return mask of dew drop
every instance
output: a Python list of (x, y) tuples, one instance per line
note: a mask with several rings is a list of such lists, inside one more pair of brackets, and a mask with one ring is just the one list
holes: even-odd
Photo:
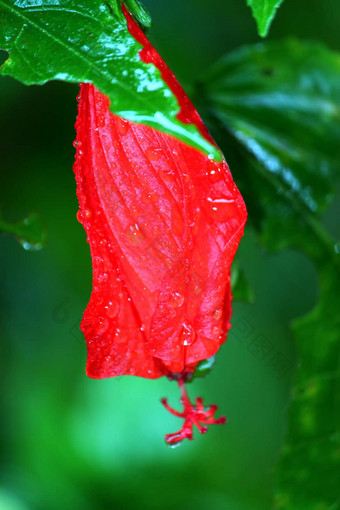
[(115, 337), (114, 340), (116, 343), (125, 343), (127, 341), (127, 337), (123, 334), (119, 328), (117, 328), (114, 337)]
[(175, 293), (172, 293), (169, 302), (170, 306), (173, 308), (181, 307), (183, 305), (184, 301), (184, 296), (181, 294), (177, 292), (173, 292)]
[(167, 443), (167, 446), (172, 449), (179, 447), (182, 443), (182, 441), (177, 441), (179, 442)]
[(109, 326), (109, 322), (108, 318), (104, 317), (103, 317), (98, 320), (98, 326), (96, 330), (95, 331), (96, 337), (100, 337), (101, 336), (108, 330)]
[(117, 117), (116, 120), (116, 126), (118, 131), (121, 136), (124, 136), (127, 132), (129, 128), (129, 124), (127, 120), (123, 119), (124, 118)]
[(192, 345), (195, 340), (195, 332), (193, 328), (190, 324), (184, 323), (183, 322), (181, 337), (183, 345), (186, 346)]
[(32, 243), (25, 240), (19, 239), (19, 241), (23, 248), (27, 251), (36, 251), (41, 249), (42, 248), (42, 244), (40, 243)]
[(89, 219), (90, 218), (92, 214), (90, 210), (86, 209), (82, 210), (78, 210), (77, 215), (77, 220), (82, 224), (85, 219)]
[(216, 309), (213, 314), (213, 318), (217, 321), (221, 319), (222, 315), (222, 310), (220, 309)]
[(220, 328), (217, 326), (216, 325), (213, 329), (213, 335), (215, 336), (219, 336), (220, 332)]
[(105, 306), (106, 312), (107, 317), (111, 318), (111, 319), (117, 316), (119, 312), (119, 304), (116, 302), (109, 301), (107, 305)]
[[(158, 200), (159, 196), (157, 192), (153, 191), (152, 191), (142, 195), (144, 196), (142, 197), (147, 196), (146, 197), (145, 201), (144, 199), (142, 200), (146, 202), (146, 203), (150, 202), (152, 203), (156, 203)], [(145, 224), (147, 225), (146, 221)]]
[(154, 147), (149, 147), (146, 151), (146, 156), (147, 156), (149, 160), (157, 160), (161, 157), (162, 153), (162, 149)]
[(213, 183), (217, 183), (219, 181), (223, 178), (223, 173), (221, 169), (218, 165), (212, 165), (212, 169), (206, 174), (209, 178), (209, 181)]
[(106, 273), (102, 273), (98, 275), (98, 282), (100, 283), (104, 283), (108, 281), (108, 274)]
[(133, 244), (137, 244), (141, 243), (144, 239), (144, 236), (140, 229), (138, 224), (136, 223), (128, 227), (126, 232), (129, 239)]
[(232, 204), (234, 204), (234, 199), (228, 199), (224, 197), (215, 198), (207, 197), (208, 206), (207, 208), (211, 215), (218, 221), (224, 222), (228, 220), (233, 217), (235, 213), (234, 208)]

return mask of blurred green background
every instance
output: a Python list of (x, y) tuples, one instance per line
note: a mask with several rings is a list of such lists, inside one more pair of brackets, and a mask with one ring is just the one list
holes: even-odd
[[(40, 212), (47, 232), (46, 248), (38, 252), (25, 252), (15, 239), (5, 235), (0, 236), (1, 292), (1, 435), (0, 510), (32, 510), (140, 508), (151, 509), (165, 508), (253, 510), (270, 508), (272, 496), (272, 472), (278, 459), (287, 425), (287, 408), (297, 355), (289, 328), (290, 321), (312, 309), (318, 293), (315, 269), (310, 261), (300, 253), (289, 251), (270, 256), (261, 249), (252, 230), (248, 227), (240, 249), (240, 259), (255, 294), (255, 304), (234, 303), (233, 327), (211, 374), (189, 386), (191, 396), (202, 395), (207, 403), (218, 403), (220, 411), (229, 418), (226, 426), (214, 427), (206, 434), (173, 450), (165, 446), (163, 435), (178, 429), (181, 423), (162, 408), (159, 399), (167, 395), (171, 405), (178, 405), (178, 389), (165, 379), (153, 381), (127, 377), (99, 381), (87, 379), (84, 372), (86, 352), (79, 324), (91, 290), (91, 260), (83, 229), (76, 220), (77, 204), (72, 166), (74, 158), (73, 147), (77, 86), (55, 82), (42, 87), (26, 87), (9, 78), (0, 79), (1, 207), (5, 220), (12, 222), (19, 221), (31, 211)], [(241, 0), (179, 0), (167, 1), (144, 0), (154, 20), (150, 38), (184, 86), (220, 56), (241, 45), (259, 41), (249, 8)], [(331, 49), (340, 50), (339, 32), (340, 12), (338, 1), (286, 0), (273, 23), (268, 40), (290, 35), (325, 42)], [(260, 335), (283, 362), (275, 365), (260, 357), (252, 345)], [(336, 235), (335, 207), (325, 216), (325, 224)]]

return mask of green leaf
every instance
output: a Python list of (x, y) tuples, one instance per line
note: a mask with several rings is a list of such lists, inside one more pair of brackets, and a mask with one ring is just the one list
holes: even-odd
[(150, 15), (144, 7), (139, 0), (124, 0), (124, 4), (125, 4), (127, 9), (133, 16), (138, 22), (141, 25), (146, 28), (149, 28), (151, 25), (151, 17)]
[(271, 24), (274, 18), (277, 9), (281, 4), (284, 0), (247, 0), (247, 5), (251, 7), (253, 15), (257, 23), (258, 31), (260, 36), (265, 37), (268, 33)]
[[(320, 292), (318, 304), (310, 313), (293, 323), (293, 329), (297, 342), (300, 360), (300, 366), (297, 374), (291, 408), (289, 414), (289, 427), (288, 434), (280, 463), (276, 472), (276, 485), (277, 489), (276, 508), (293, 508), (299, 510), (335, 509), (339, 507), (339, 489), (336, 474), (340, 468), (339, 442), (340, 407), (339, 394), (340, 380), (339, 357), (340, 352), (339, 337), (340, 328), (338, 283), (340, 279), (340, 266), (339, 255), (331, 251), (333, 246), (329, 242), (328, 251), (325, 243), (322, 261), (315, 262), (319, 272)], [(314, 247), (320, 251), (320, 244), (314, 241)], [(310, 241), (313, 247), (313, 235), (311, 231)]]
[(212, 356), (212, 357), (201, 361), (197, 364), (193, 373), (192, 372), (191, 378), (187, 381), (190, 382), (194, 380), (194, 379), (204, 377), (210, 373), (214, 365), (215, 361), (215, 356)]
[(13, 224), (8, 223), (2, 220), (0, 216), (0, 232), (9, 233), (15, 236), (18, 240), (25, 250), (30, 250), (34, 251), (39, 250), (43, 247), (45, 240), (44, 232), (40, 217), (37, 213), (32, 213), (26, 218), (20, 222)]
[(207, 106), (206, 113), (226, 154), (235, 179), (243, 195), (248, 208), (249, 220), (257, 230), (263, 245), (272, 251), (294, 248), (304, 252), (313, 262), (318, 272), (320, 289), (317, 306), (309, 313), (292, 324), (297, 343), (299, 362), (290, 414), (289, 430), (281, 461), (276, 472), (276, 508), (293, 508), (297, 510), (338, 509), (338, 483), (334, 475), (340, 467), (339, 444), (340, 405), (338, 392), (340, 381), (339, 362), (340, 344), (339, 335), (340, 327), (338, 285), (340, 278), (339, 243), (335, 242), (322, 226), (320, 218), (332, 199), (335, 181), (339, 176), (340, 142), (340, 56), (316, 44), (304, 44), (293, 40), (244, 48), (228, 56), (210, 70), (198, 86), (197, 95)]
[[(338, 484), (334, 474), (340, 470), (339, 442), (340, 406), (339, 394), (340, 380), (339, 356), (340, 352), (339, 333), (340, 329), (339, 298), (340, 264), (339, 244), (335, 243), (322, 227), (315, 214), (309, 212), (297, 203), (289, 207), (284, 197), (280, 197), (271, 203), (262, 222), (260, 234), (263, 243), (268, 249), (276, 251), (291, 247), (301, 250), (311, 258), (318, 272), (320, 290), (316, 307), (306, 315), (294, 321), (292, 327), (297, 346), (299, 361), (289, 415), (289, 428), (281, 459), (275, 474), (277, 489), (276, 493), (275, 508), (281, 509), (292, 508), (299, 510), (338, 509)], [(269, 194), (269, 186), (264, 193), (259, 195), (260, 200)], [(274, 183), (271, 183), (273, 195), (275, 192)]]
[[(9, 75), (28, 85), (36, 84), (41, 85), (50, 80), (61, 80), (71, 82), (92, 82), (100, 91), (109, 96), (112, 111), (117, 114), (132, 121), (143, 123), (172, 135), (193, 146), (209, 154), (216, 159), (222, 159), (218, 149), (209, 143), (199, 132), (195, 125), (181, 123), (176, 116), (179, 111), (179, 106), (176, 98), (162, 79), (160, 72), (153, 64), (145, 64), (140, 60), (139, 53), (141, 46), (128, 32), (126, 21), (121, 11), (121, 0), (88, 0), (82, 2), (72, 0), (0, 0), (0, 17), (1, 21), (0, 48), (8, 52), (10, 56), (0, 69), (0, 74)], [(149, 23), (146, 12), (136, 0), (130, 0), (128, 4), (137, 18), (145, 24)]]
[(261, 164), (277, 183), (276, 195), (285, 195), (290, 200), (297, 200), (312, 212), (324, 210), (332, 197), (333, 175), (339, 172), (340, 146), (340, 56), (317, 44), (304, 44), (294, 40), (245, 47), (229, 55), (214, 66), (206, 75), (196, 99), (206, 98), (215, 117), (232, 135), (246, 151)]

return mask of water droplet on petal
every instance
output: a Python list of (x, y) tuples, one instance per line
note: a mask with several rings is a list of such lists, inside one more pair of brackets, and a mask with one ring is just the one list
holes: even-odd
[(213, 197), (207, 197), (208, 206), (208, 210), (213, 217), (218, 221), (224, 222), (232, 218), (235, 214), (235, 208), (234, 206), (235, 202), (233, 198), (229, 199), (225, 197), (211, 198)]
[(123, 119), (124, 118), (117, 117), (116, 120), (116, 126), (118, 131), (121, 136), (124, 136), (127, 132), (129, 128), (129, 124), (127, 120)]
[(190, 324), (184, 323), (183, 322), (181, 337), (183, 345), (186, 346), (192, 345), (195, 340), (195, 336), (196, 336), (195, 332), (193, 328)]
[(210, 167), (210, 169), (206, 174), (209, 179), (210, 182), (214, 184), (220, 181), (223, 177), (223, 172), (220, 166), (216, 164), (211, 164)]
[(117, 343), (125, 343), (127, 341), (127, 337), (125, 335), (123, 331), (123, 334), (119, 328), (117, 328), (114, 337), (114, 341)]
[(82, 224), (85, 219), (89, 219), (90, 218), (92, 214), (90, 210), (86, 209), (82, 210), (78, 210), (77, 215), (77, 220)]
[(106, 283), (104, 282), (108, 281), (108, 275), (107, 273), (103, 273), (98, 275), (98, 282), (101, 283)]
[(111, 319), (117, 316), (119, 312), (119, 304), (116, 302), (109, 301), (107, 305), (105, 307), (106, 311), (106, 315)]
[(173, 292), (175, 293), (172, 293), (169, 301), (170, 306), (174, 308), (182, 306), (184, 302), (184, 296), (181, 294), (177, 292)]
[(133, 244), (137, 244), (141, 243), (144, 239), (144, 236), (140, 229), (138, 224), (136, 223), (134, 224), (129, 226), (126, 231), (127, 236), (129, 239)]
[(220, 328), (217, 326), (216, 325), (213, 329), (213, 335), (215, 336), (219, 336), (220, 332)]
[(216, 309), (213, 314), (213, 318), (218, 321), (219, 320), (221, 319), (222, 315), (222, 310), (220, 309)]
[(108, 330), (109, 326), (109, 322), (108, 318), (104, 317), (103, 317), (98, 320), (98, 326), (95, 332), (96, 337), (100, 337), (101, 336)]
[(146, 156), (147, 156), (149, 160), (157, 160), (161, 157), (162, 153), (162, 149), (155, 147), (148, 147), (150, 148), (146, 149)]

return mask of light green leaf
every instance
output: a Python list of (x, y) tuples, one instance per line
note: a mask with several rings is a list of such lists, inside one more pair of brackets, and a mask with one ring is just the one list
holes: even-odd
[(210, 373), (214, 365), (215, 361), (215, 356), (212, 356), (212, 357), (201, 361), (197, 364), (194, 371), (191, 376), (191, 377), (192, 378), (187, 381), (190, 382), (198, 378), (204, 377)]
[[(193, 124), (184, 124), (177, 119), (179, 106), (176, 98), (163, 80), (159, 71), (153, 64), (145, 64), (140, 60), (139, 53), (142, 47), (128, 32), (126, 21), (121, 11), (120, 0), (103, 1), (99, 0), (15, 0), (0, 0), (0, 48), (9, 53), (9, 57), (0, 70), (0, 74), (9, 75), (28, 85), (34, 84), (41, 85), (50, 80), (59, 80), (71, 82), (92, 82), (100, 91), (109, 96), (112, 111), (117, 114), (132, 121), (143, 123), (170, 134), (218, 159), (222, 158), (219, 151), (204, 138)], [(128, 4), (137, 18), (145, 24), (150, 24), (146, 12), (136, 0), (129, 0)]]
[(268, 33), (271, 24), (274, 18), (277, 9), (281, 4), (284, 0), (247, 0), (247, 5), (251, 7), (253, 15), (257, 23), (258, 31), (260, 36), (265, 37)]
[(25, 250), (33, 250), (31, 251), (39, 250), (43, 247), (45, 240), (44, 232), (40, 217), (37, 213), (32, 213), (26, 218), (20, 222), (14, 224), (6, 223), (0, 216), (0, 232), (7, 233), (14, 235), (18, 240)]
[(318, 271), (320, 290), (317, 306), (307, 315), (295, 321), (292, 326), (297, 342), (299, 361), (290, 415), (288, 435), (281, 462), (276, 472), (276, 508), (300, 510), (335, 509), (339, 507), (337, 479), (334, 475), (340, 467), (339, 444), (339, 392), (340, 379), (339, 364), (340, 342), (339, 289), (340, 273), (339, 246), (323, 228), (320, 219), (333, 196), (335, 183), (339, 176), (340, 144), (340, 56), (317, 44), (304, 44), (293, 40), (244, 48), (229, 55), (211, 69), (198, 86), (197, 96), (208, 105), (206, 113), (217, 134), (217, 138), (224, 149), (234, 177), (244, 197), (248, 210), (249, 220), (257, 230), (263, 244), (268, 250), (275, 251), (291, 248), (300, 250), (310, 257)]

